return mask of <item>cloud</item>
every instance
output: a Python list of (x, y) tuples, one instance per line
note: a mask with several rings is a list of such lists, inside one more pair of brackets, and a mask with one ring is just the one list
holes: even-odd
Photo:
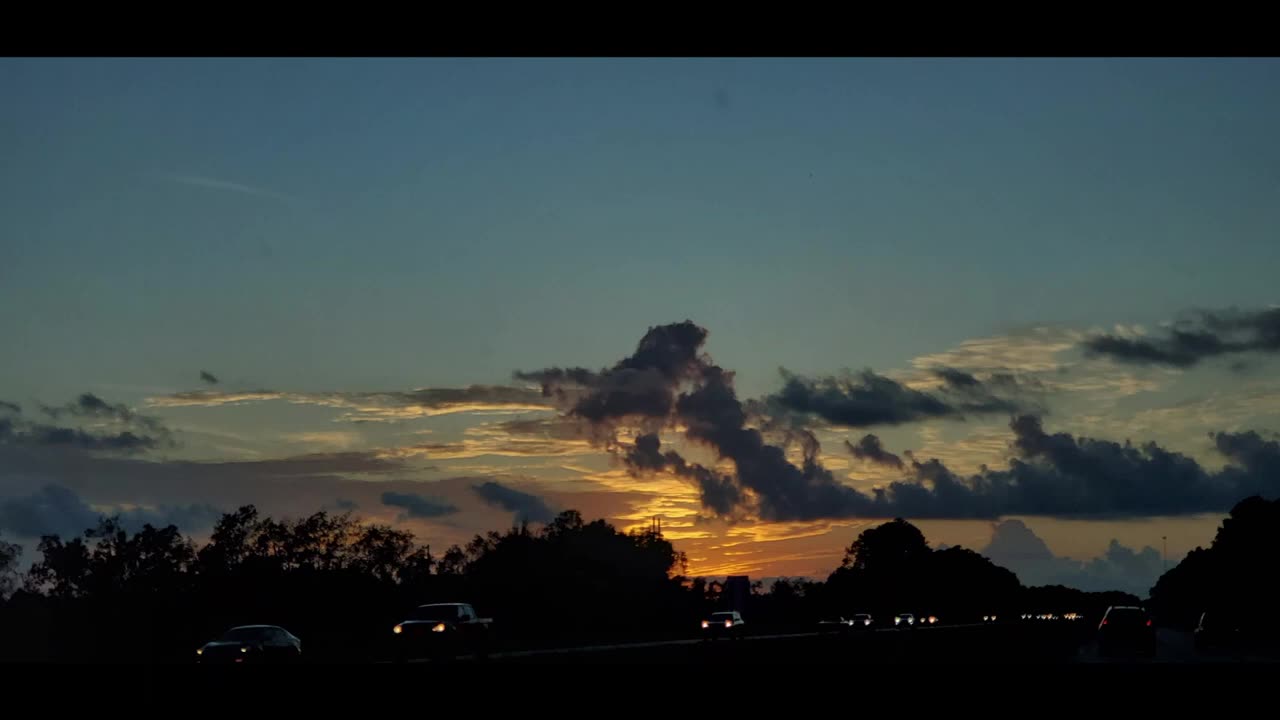
[(854, 457), (880, 465), (899, 469), (903, 469), (903, 462), (899, 456), (889, 452), (884, 449), (880, 439), (876, 435), (867, 434), (855, 445), (846, 440), (845, 443), (847, 448)]
[(285, 401), (293, 404), (310, 405), (349, 410), (339, 419), (366, 422), (387, 422), (459, 413), (497, 413), (548, 410), (552, 403), (533, 388), (475, 385), (464, 388), (430, 388), (408, 391), (299, 393), (262, 390), (233, 392), (199, 391), (185, 392), (147, 398), (147, 405), (154, 407), (207, 407), (269, 401)]
[[(711, 448), (723, 460), (731, 461), (737, 472), (732, 476), (715, 473), (697, 465), (689, 465), (675, 452), (661, 455), (661, 467), (671, 467), (677, 475), (698, 485), (703, 506), (720, 515), (742, 517), (753, 513), (766, 520), (799, 520), (848, 516), (860, 495), (841, 484), (817, 461), (818, 441), (804, 430), (792, 434), (803, 438), (804, 458), (800, 468), (788, 462), (784, 448), (766, 443), (759, 430), (747, 426), (747, 413), (733, 387), (733, 374), (713, 364), (701, 350), (708, 332), (687, 320), (679, 323), (650, 327), (633, 354), (602, 371), (557, 368), (516, 374), (518, 379), (538, 379), (546, 396), (554, 398), (567, 416), (584, 420), (611, 433), (605, 446), (621, 452), (621, 446), (612, 433), (622, 423), (636, 424), (651, 433), (663, 427), (683, 427), (686, 440)], [(652, 455), (658, 448), (634, 448), (623, 455), (624, 461)], [(652, 471), (655, 461), (648, 466), (633, 464), (634, 472)]]
[(22, 411), (21, 406), (12, 402), (0, 400), (0, 411), (9, 412), (15, 414), (20, 414)]
[(517, 523), (547, 523), (554, 519), (555, 513), (540, 496), (512, 489), (492, 480), (472, 487), (473, 491), (487, 504), (515, 513)]
[(334, 505), (339, 509), (345, 511), (352, 511), (358, 509), (359, 505), (355, 501), (340, 498), (335, 501)]
[(30, 495), (0, 500), (0, 529), (21, 537), (36, 538), (46, 535), (58, 535), (64, 538), (78, 537), (87, 529), (94, 528), (103, 517), (116, 516), (127, 531), (136, 532), (147, 524), (162, 528), (171, 524), (188, 533), (210, 528), (223, 513), (210, 505), (194, 504), (184, 506), (134, 507), (108, 507), (100, 511), (87, 504), (73, 491), (61, 485), (49, 484)]
[(783, 370), (784, 386), (780, 392), (765, 399), (765, 407), (815, 418), (834, 425), (848, 427), (865, 427), (877, 425), (896, 425), (923, 420), (948, 417), (961, 418), (968, 414), (1014, 413), (1027, 410), (1032, 406), (1019, 396), (1021, 387), (1011, 374), (998, 374), (986, 383), (968, 372), (942, 366), (930, 372), (943, 382), (935, 391), (925, 392), (868, 370), (855, 374), (818, 378), (805, 378)]
[[(54, 420), (66, 419), (88, 421), (96, 426), (89, 429), (48, 424), (24, 419), (0, 419), (0, 443), (110, 451), (134, 452), (174, 445), (171, 431), (156, 418), (140, 415), (123, 404), (112, 404), (92, 393), (83, 393), (75, 400), (61, 406), (41, 405), (42, 411)], [(104, 423), (116, 427), (103, 428)]]
[(1138, 446), (1044, 431), (1038, 418), (1022, 415), (1011, 422), (1017, 454), (1006, 470), (985, 469), (967, 478), (959, 477), (936, 459), (920, 462), (911, 457), (911, 478), (875, 491), (874, 511), (916, 518), (996, 518), (1006, 515), (1054, 516), (1102, 519), (1180, 515), (1228, 511), (1239, 499), (1256, 494), (1274, 498), (1280, 491), (1280, 447), (1252, 433), (1215, 433), (1218, 450), (1232, 463), (1217, 472), (1209, 472), (1193, 459), (1150, 442)]
[(199, 376), (202, 381), (208, 384), (215, 385), (219, 383), (219, 379), (211, 373), (201, 369)]
[(418, 518), (427, 519), (441, 517), (457, 513), (459, 509), (455, 506), (437, 498), (430, 498), (414, 493), (405, 493), (388, 491), (381, 494), (382, 503), (389, 506), (403, 508), (406, 512), (401, 515), (401, 520), (409, 518)]
[(1280, 308), (1246, 311), (1229, 308), (1221, 311), (1191, 311), (1168, 327), (1162, 336), (1150, 338), (1124, 336), (1117, 334), (1100, 334), (1087, 338), (1082, 345), (1087, 355), (1107, 357), (1118, 362), (1139, 365), (1161, 365), (1179, 368), (1192, 367), (1209, 358), (1251, 352), (1274, 353), (1280, 351)]
[(990, 544), (980, 552), (994, 562), (1013, 571), (1026, 586), (1063, 585), (1089, 592), (1120, 590), (1144, 598), (1163, 571), (1163, 559), (1156, 549), (1148, 546), (1137, 552), (1112, 538), (1105, 554), (1086, 562), (1054, 555), (1045, 542), (1020, 520), (1008, 519), (994, 524)]
[(290, 196), (273, 191), (240, 183), (232, 182), (204, 176), (184, 174), (160, 173), (158, 177), (173, 182), (196, 187), (233, 192), (281, 201), (293, 201)]
[[(748, 408), (735, 396), (733, 374), (716, 365), (701, 351), (707, 332), (688, 321), (649, 329), (635, 353), (603, 371), (555, 368), (516, 375), (541, 381), (544, 395), (554, 399), (566, 418), (587, 422), (604, 431), (595, 441), (618, 456), (634, 476), (669, 473), (696, 487), (703, 508), (729, 520), (804, 521), (823, 519), (906, 517), (916, 518), (991, 519), (1012, 515), (1117, 518), (1223, 512), (1245, 495), (1280, 493), (1280, 473), (1271, 472), (1280, 457), (1280, 448), (1243, 433), (1214, 435), (1219, 449), (1233, 463), (1215, 474), (1191, 458), (1149, 442), (1138, 446), (1044, 431), (1040, 417), (1020, 413), (1010, 421), (1015, 454), (1006, 470), (984, 467), (969, 477), (960, 477), (937, 459), (920, 461), (910, 454), (904, 478), (864, 493), (838, 482), (818, 460), (820, 445), (812, 433), (794, 424), (786, 430), (787, 444), (799, 438), (802, 452), (793, 465), (784, 447), (772, 444), (750, 422)], [(1013, 410), (1026, 384), (1006, 373), (990, 373), (984, 378), (946, 366), (930, 369), (939, 389), (926, 393), (868, 371), (857, 377), (813, 381), (786, 374), (789, 386), (771, 400), (795, 412), (843, 425), (889, 422), (967, 412)], [(684, 460), (675, 450), (662, 451), (658, 430), (682, 428), (685, 441), (711, 449), (732, 471), (713, 470)], [(621, 440), (622, 430), (639, 427), (640, 432), (631, 443)]]

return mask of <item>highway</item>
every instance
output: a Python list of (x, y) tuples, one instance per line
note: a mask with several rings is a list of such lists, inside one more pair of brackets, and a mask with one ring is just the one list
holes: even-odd
[[(1124, 664), (1274, 663), (1278, 660), (1257, 655), (1205, 655), (1195, 652), (1190, 633), (1161, 629), (1155, 658), (1109, 658), (1100, 656), (1090, 637), (1090, 628), (1063, 623), (1055, 626), (966, 624), (903, 629), (887, 628), (836, 635), (813, 632), (787, 632), (747, 635), (739, 639), (708, 640), (697, 637), (670, 640), (492, 652), (484, 659), (465, 654), (452, 659), (457, 662), (545, 664), (627, 664), (631, 663), (694, 664), (746, 664), (777, 663), (800, 664), (977, 662), (982, 663)], [(408, 661), (412, 664), (434, 662), (424, 659)]]

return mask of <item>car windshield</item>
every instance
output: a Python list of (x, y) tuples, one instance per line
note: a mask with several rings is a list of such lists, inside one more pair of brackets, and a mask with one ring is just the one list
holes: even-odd
[(454, 605), (429, 605), (416, 608), (411, 613), (410, 619), (422, 621), (450, 621), (458, 619), (458, 606)]
[(721, 620), (730, 620), (734, 619), (733, 613), (723, 612), (719, 612), (712, 615), (712, 619)]
[(1113, 623), (1123, 625), (1138, 625), (1145, 624), (1147, 617), (1144, 610), (1133, 608), (1116, 608), (1111, 610), (1107, 615), (1108, 624)]
[(269, 639), (275, 628), (265, 627), (237, 627), (229, 630), (223, 634), (220, 640), (230, 642), (263, 641)]

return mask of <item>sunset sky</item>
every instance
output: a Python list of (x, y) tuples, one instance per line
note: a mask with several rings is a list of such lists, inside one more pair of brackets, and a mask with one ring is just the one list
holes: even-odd
[[(250, 503), (275, 516), (337, 510), (411, 529), (434, 549), (569, 508), (631, 528), (658, 516), (695, 575), (827, 576), (859, 530), (899, 514), (918, 523), (932, 544), (977, 548), (1032, 580), (1146, 589), (1160, 568), (1163, 536), (1171, 563), (1207, 542), (1238, 493), (1280, 494), (1280, 299), (1275, 290), (1280, 254), (1280, 63), (1272, 60), (818, 60), (0, 59), (0, 144), (0, 534), (33, 550), (41, 532), (75, 533), (102, 512), (178, 526), (200, 539), (220, 512)], [(652, 327), (675, 356), (680, 367), (649, 363), (637, 348)], [(661, 440), (660, 453), (638, 460), (646, 433)], [(582, 367), (576, 382), (544, 370)], [(806, 432), (821, 445), (805, 464)]]

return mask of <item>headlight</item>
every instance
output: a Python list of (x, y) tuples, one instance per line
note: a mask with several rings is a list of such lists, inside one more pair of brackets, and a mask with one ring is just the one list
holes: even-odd
[(433, 626), (432, 631), (438, 633), (442, 633), (446, 631), (446, 625), (443, 623), (438, 623), (437, 625)]
[(732, 627), (732, 621), (730, 620), (725, 620), (724, 625), (727, 629), (728, 628)]
[(197, 649), (196, 653), (198, 656), (203, 654), (203, 648), (198, 648), (200, 649)]
[(709, 626), (709, 622), (705, 620), (701, 622), (701, 627), (706, 630)]
[(895, 621), (895, 625), (897, 625), (901, 623), (901, 618), (895, 618), (894, 623)]
[(866, 626), (869, 626), (871, 623), (872, 622), (868, 619), (864, 619), (863, 623), (865, 627)]
[(997, 617), (993, 615), (992, 617), (991, 615), (991, 621), (994, 622), (997, 620)]
[(393, 627), (393, 633), (397, 634), (401, 634), (403, 631), (403, 625), (399, 624), (397, 624), (397, 625)]
[(249, 648), (241, 646), (240, 651), (242, 653), (247, 653)]

